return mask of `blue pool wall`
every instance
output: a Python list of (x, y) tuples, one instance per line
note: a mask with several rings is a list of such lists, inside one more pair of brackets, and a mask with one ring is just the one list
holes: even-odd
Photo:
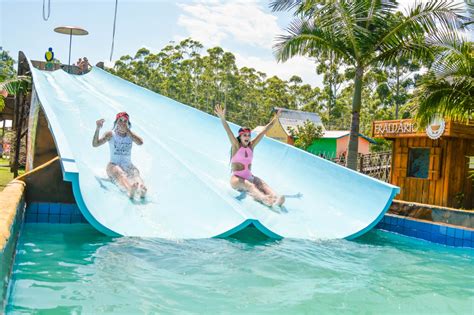
[(405, 217), (392, 214), (386, 214), (382, 220), (378, 224), (376, 228), (383, 230), (400, 234), (448, 246), (474, 248), (474, 230), (469, 228), (456, 226), (442, 223), (438, 223)]
[(78, 204), (64, 203), (31, 202), (26, 209), (25, 219), (25, 223), (41, 223), (64, 224), (83, 223), (87, 223), (87, 221), (80, 211), (77, 205)]
[[(401, 216), (393, 214), (386, 214), (375, 228), (404, 235), (448, 246), (474, 248), (474, 230), (466, 227), (455, 226), (443, 223), (433, 222)], [(26, 206), (25, 223), (40, 223), (63, 224), (87, 223), (87, 221), (80, 211), (77, 204), (61, 203), (32, 202)]]

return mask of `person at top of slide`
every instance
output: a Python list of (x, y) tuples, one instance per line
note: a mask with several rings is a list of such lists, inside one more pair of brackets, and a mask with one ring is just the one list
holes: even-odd
[(99, 133), (104, 123), (105, 119), (100, 119), (96, 121), (96, 130), (94, 134), (92, 144), (94, 148), (109, 142), (110, 151), (110, 161), (107, 166), (106, 170), (108, 175), (112, 181), (127, 191), (128, 196), (133, 199), (137, 193), (141, 198), (145, 197), (147, 190), (137, 168), (132, 164), (131, 155), (132, 143), (139, 145), (143, 145), (143, 140), (131, 131), (131, 125), (129, 115), (125, 112), (121, 112), (116, 115), (115, 123), (112, 130), (107, 132), (100, 139)]
[(268, 184), (258, 177), (252, 174), (251, 170), (251, 166), (253, 158), (253, 153), (256, 146), (280, 116), (282, 112), (278, 111), (270, 123), (266, 125), (262, 132), (257, 135), (255, 139), (251, 140), (251, 129), (244, 127), (240, 128), (238, 132), (238, 136), (234, 136), (228, 124), (225, 119), (225, 111), (220, 105), (216, 105), (215, 112), (220, 119), (231, 143), (231, 157), (232, 175), (230, 181), (231, 187), (239, 191), (246, 191), (256, 200), (268, 206), (276, 205), (281, 206), (285, 200), (284, 196), (277, 195), (268, 185)]

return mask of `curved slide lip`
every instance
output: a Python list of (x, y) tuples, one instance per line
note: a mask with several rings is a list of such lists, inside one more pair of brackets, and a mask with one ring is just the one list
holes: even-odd
[[(75, 159), (73, 154), (69, 147), (69, 144), (53, 111), (49, 111), (47, 107), (42, 106), (42, 108), (46, 114), (45, 116), (54, 141), (59, 154), (61, 167), (63, 174), (63, 179), (66, 181), (71, 182), (75, 199), (78, 207), (83, 215), (89, 223), (96, 229), (107, 236), (116, 237), (122, 236), (123, 235), (101, 224), (90, 212), (83, 198), (79, 182), (79, 173)], [(38, 95), (38, 97), (41, 101), (41, 91), (35, 90)], [(33, 67), (31, 60), (27, 59), (31, 70)], [(33, 83), (34, 81), (35, 71), (32, 71)], [(63, 71), (61, 68), (54, 71)]]
[[(68, 176), (72, 184), (73, 188), (73, 193), (77, 204), (81, 212), (89, 223), (95, 228), (99, 231), (106, 235), (114, 237), (122, 236), (122, 235), (106, 227), (99, 222), (95, 218), (90, 212), (87, 207), (82, 196), (79, 183), (78, 177), (78, 173), (69, 173)], [(66, 180), (66, 174), (65, 177)]]
[[(73, 153), (70, 149), (69, 144), (53, 111), (49, 111), (47, 107), (41, 106), (46, 115), (45, 116), (60, 158), (60, 162), (63, 174), (63, 179), (66, 181), (71, 182), (73, 189), (73, 194), (77, 204), (81, 212), (90, 224), (99, 231), (106, 235), (115, 237), (122, 235), (110, 229), (103, 225), (92, 216), (85, 203), (82, 195), (79, 183), (79, 173)], [(33, 89), (38, 95), (38, 99), (41, 99), (41, 90)], [(33, 65), (29, 59), (27, 59), (30, 69), (33, 69)], [(34, 82), (35, 82), (35, 71), (30, 71)], [(57, 71), (62, 71), (64, 70), (58, 69)]]
[(400, 189), (399, 187), (394, 186), (394, 188), (390, 197), (387, 201), (387, 202), (384, 208), (377, 218), (366, 227), (358, 232), (355, 233), (346, 237), (345, 238), (345, 239), (350, 240), (356, 239), (357, 238), (368, 232), (376, 226), (382, 219), (386, 213), (389, 209), (393, 199), (399, 193)]
[[(79, 181), (80, 173), (73, 153), (70, 149), (68, 141), (57, 118), (53, 109), (48, 106), (43, 106), (50, 129), (61, 159), (61, 163), (64, 179), (72, 183), (74, 195), (79, 208), (89, 223), (102, 233), (112, 236), (119, 236), (124, 235), (107, 226), (97, 220), (89, 210), (83, 195)], [(240, 223), (224, 232), (214, 235), (214, 237), (228, 237), (252, 225), (263, 234), (274, 239), (280, 239), (286, 236), (269, 228), (258, 218), (250, 214)], [(382, 183), (392, 190), (390, 196), (387, 200), (384, 207), (377, 217), (363, 229), (344, 238), (349, 239), (353, 239), (358, 237), (372, 229), (381, 219), (388, 209), (392, 200), (399, 191), (398, 187), (386, 183)], [(40, 87), (37, 91), (39, 100), (48, 102), (45, 98)], [(35, 69), (32, 73), (34, 83), (35, 81), (35, 76), (42, 71)], [(354, 171), (345, 169), (349, 173), (357, 173), (358, 176), (367, 177), (366, 175), (358, 173)], [(291, 150), (301, 151), (305, 155), (309, 155), (309, 153), (292, 147)], [(93, 72), (102, 72), (97, 69), (93, 69)], [(270, 142), (277, 142), (269, 138)], [(127, 84), (134, 85), (126, 80)], [(31, 68), (33, 68), (31, 63), (28, 59)], [(92, 75), (92, 73), (84, 75), (87, 76)], [(378, 181), (372, 178), (369, 178), (374, 181)], [(121, 78), (115, 78), (122, 80)]]
[(278, 239), (282, 239), (283, 237), (273, 232), (260, 223), (260, 221), (255, 219), (248, 219), (243, 222), (237, 226), (225, 232), (215, 236), (217, 238), (222, 238), (229, 237), (243, 230), (248, 227), (252, 226), (252, 225), (263, 234), (269, 237), (269, 238)]

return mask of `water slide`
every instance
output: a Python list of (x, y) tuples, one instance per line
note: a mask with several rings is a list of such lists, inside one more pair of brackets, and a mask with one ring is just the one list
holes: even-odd
[[(399, 188), (350, 170), (296, 148), (265, 137), (255, 149), (253, 172), (286, 198), (284, 207), (267, 207), (255, 201), (249, 196), (233, 190), (229, 185), (230, 171), (229, 158), (230, 144), (218, 118), (133, 84), (95, 67), (86, 75), (72, 75), (60, 70), (49, 72), (34, 69), (30, 63), (35, 91), (32, 114), (41, 106), (45, 113), (60, 156), (64, 179), (72, 183), (74, 195), (81, 211), (90, 224), (103, 233), (110, 235), (188, 239), (229, 236), (252, 225), (271, 238), (331, 239), (336, 238), (354, 239), (374, 227), (388, 209)], [(111, 129), (116, 113), (122, 111), (129, 112), (133, 131), (144, 139), (144, 145), (132, 147), (132, 160), (139, 169), (148, 187), (149, 193), (144, 201), (131, 200), (116, 186), (108, 180), (105, 169), (109, 159), (109, 149), (107, 144), (97, 148), (92, 147), (91, 143), (98, 118), (106, 118), (102, 133)], [(231, 124), (231, 128), (236, 132), (239, 126)]]

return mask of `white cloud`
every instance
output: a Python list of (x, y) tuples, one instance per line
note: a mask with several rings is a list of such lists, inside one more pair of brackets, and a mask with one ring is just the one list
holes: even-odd
[[(307, 58), (301, 57), (295, 57), (284, 63), (277, 63), (272, 53), (272, 46), (277, 35), (285, 33), (277, 24), (277, 17), (264, 11), (262, 4), (255, 0), (238, 0), (230, 1), (208, 0), (197, 0), (190, 4), (178, 4), (184, 13), (179, 16), (178, 24), (186, 29), (188, 33), (184, 36), (174, 36), (175, 40), (190, 37), (201, 42), (206, 47), (220, 46), (227, 50), (222, 43), (225, 40), (232, 40), (240, 48), (230, 50), (236, 57), (236, 62), (239, 67), (247, 66), (263, 72), (270, 76), (276, 75), (286, 81), (293, 75), (299, 75), (305, 83), (321, 86), (321, 77), (315, 74), (315, 63)], [(252, 56), (252, 47), (257, 47), (267, 52), (265, 57)]]
[(111, 61), (108, 59), (104, 61), (104, 66), (108, 68), (113, 68), (115, 64), (115, 63), (118, 59), (113, 60), (115, 61)]
[(183, 26), (189, 33), (192, 38), (198, 40), (207, 46), (212, 46), (219, 45), (224, 39), (228, 39), (255, 46), (271, 49), (275, 35), (281, 32), (277, 24), (277, 17), (271, 14), (265, 12), (259, 3), (253, 0), (239, 0), (224, 2), (219, 1), (197, 1), (191, 4), (179, 4), (184, 13), (178, 18), (178, 25)]
[(322, 77), (316, 74), (316, 65), (314, 61), (304, 57), (295, 57), (284, 63), (277, 63), (275, 59), (265, 59), (253, 56), (247, 56), (237, 53), (233, 53), (236, 57), (236, 62), (239, 67), (252, 67), (259, 71), (266, 73), (269, 77), (275, 75), (285, 80), (289, 80), (294, 75), (298, 75), (303, 79), (303, 83), (307, 83), (313, 86), (322, 86)]

